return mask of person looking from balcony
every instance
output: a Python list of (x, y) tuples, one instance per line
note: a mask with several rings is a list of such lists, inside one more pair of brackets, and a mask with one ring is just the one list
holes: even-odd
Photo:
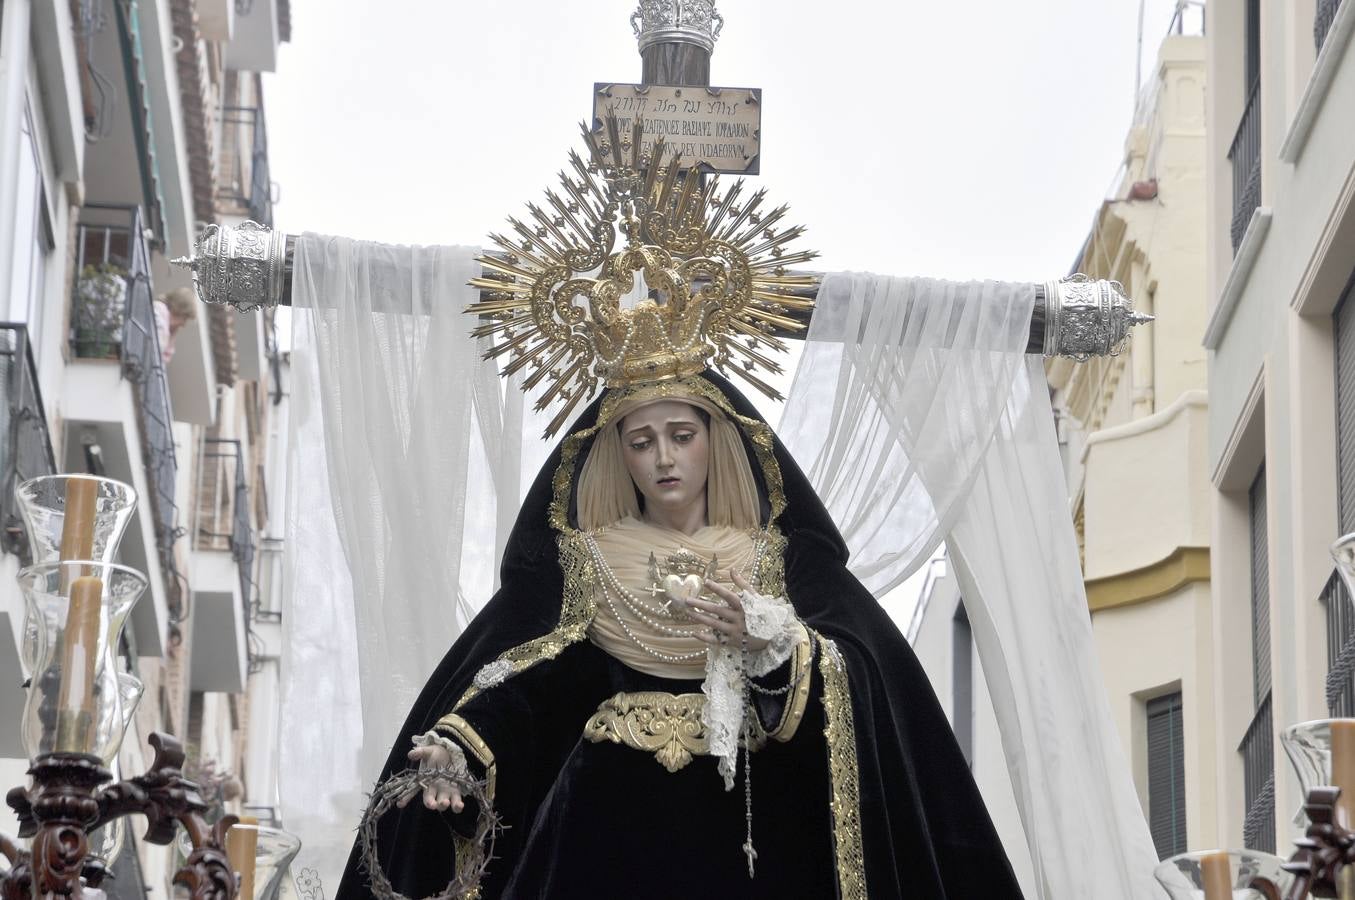
[(184, 325), (196, 316), (197, 298), (194, 289), (186, 286), (173, 289), (163, 294), (155, 300), (154, 310), (158, 340), (163, 364), (168, 365), (174, 354), (174, 340), (177, 333)]

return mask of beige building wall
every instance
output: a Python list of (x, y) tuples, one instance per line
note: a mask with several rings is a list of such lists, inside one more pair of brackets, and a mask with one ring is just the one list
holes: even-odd
[(1079, 363), (1059, 358), (1047, 365), (1057, 413), (1095, 638), (1113, 714), (1146, 812), (1148, 808), (1147, 702), (1180, 691), (1182, 698), (1187, 846), (1213, 846), (1217, 837), (1215, 690), (1210, 596), (1211, 492), (1207, 476), (1208, 408), (1206, 357), (1199, 341), (1207, 316), (1204, 255), (1206, 184), (1206, 50), (1203, 36), (1169, 35), (1160, 46), (1155, 80), (1147, 86), (1126, 141), (1123, 174), (1111, 197), (1100, 207), (1074, 269), (1090, 276), (1120, 281), (1138, 309), (1156, 316), (1154, 324), (1138, 328), (1122, 355)]
[[(1355, 140), (1351, 140), (1351, 110), (1355, 110), (1355, 3), (1324, 0), (1211, 3), (1207, 61), (1210, 89), (1208, 96), (1207, 294), (1210, 306), (1204, 337), (1210, 369), (1209, 459), (1214, 553), (1211, 558), (1216, 655), (1217, 789), (1221, 842), (1241, 846), (1249, 801), (1239, 747), (1251, 731), (1273, 736), (1289, 724), (1326, 716), (1327, 628), (1323, 595), (1334, 568), (1326, 549), (1339, 534), (1334, 312), (1355, 270)], [(1263, 525), (1269, 606), (1267, 647), (1272, 675), (1270, 720), (1255, 716), (1250, 601), (1252, 590), (1248, 489), (1264, 465), (1267, 501)], [(1269, 756), (1275, 801), (1264, 813), (1275, 831), (1277, 852), (1288, 856), (1296, 833), (1292, 820), (1302, 798), (1277, 739)], [(1250, 123), (1258, 136), (1259, 194), (1251, 199), (1233, 186), (1246, 155), (1230, 151)], [(1248, 56), (1251, 32), (1260, 55)]]

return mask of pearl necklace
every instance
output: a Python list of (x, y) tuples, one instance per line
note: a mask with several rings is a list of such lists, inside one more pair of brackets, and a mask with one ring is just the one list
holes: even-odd
[[(694, 637), (699, 628), (676, 628), (663, 624), (645, 613), (651, 612), (659, 616), (666, 616), (671, 620), (676, 618), (673, 614), (654, 609), (645, 604), (622, 584), (597, 544), (593, 533), (589, 532), (585, 534), (585, 542), (593, 559), (595, 569), (601, 577), (600, 589), (604, 599), (629, 640), (642, 651), (660, 660), (677, 663), (690, 661), (706, 656), (704, 649), (687, 653), (673, 654), (660, 650), (646, 643), (630, 628), (617, 605), (617, 598), (634, 615), (647, 625), (663, 633), (678, 637)], [(756, 573), (760, 571), (767, 544), (765, 533), (755, 538), (754, 555), (752, 563), (753, 583), (757, 583)]]

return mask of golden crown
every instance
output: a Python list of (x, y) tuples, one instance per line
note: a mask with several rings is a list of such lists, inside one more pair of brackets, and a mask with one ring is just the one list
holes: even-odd
[[(507, 358), (502, 375), (528, 371), (523, 390), (548, 383), (535, 408), (541, 410), (558, 400), (564, 404), (545, 432), (550, 437), (602, 381), (608, 388), (675, 379), (698, 373), (709, 365), (737, 375), (768, 396), (780, 399), (779, 393), (755, 374), (760, 369), (780, 374), (781, 366), (762, 351), (787, 349), (778, 335), (800, 331), (818, 281), (813, 275), (792, 273), (786, 267), (814, 259), (814, 251), (788, 252), (787, 246), (805, 231), (801, 226), (778, 228), (788, 209), (784, 205), (763, 213), (764, 188), (742, 201), (742, 178), (721, 195), (718, 177), (683, 168), (680, 154), (669, 154), (661, 137), (646, 151), (642, 146), (643, 123), (636, 118), (629, 134), (621, 134), (615, 117), (608, 116), (601, 134), (582, 126), (590, 160), (570, 153), (570, 169), (559, 173), (562, 192), (546, 190), (548, 209), (529, 203), (530, 222), (508, 218), (515, 235), (490, 234), (496, 249), (478, 258), (485, 272), (470, 282), (482, 295), (465, 310), (484, 319), (472, 335), (493, 339), (485, 359)], [(636, 275), (642, 276), (649, 296), (626, 308), (621, 301), (634, 290)], [(620, 233), (625, 248), (613, 252)]]

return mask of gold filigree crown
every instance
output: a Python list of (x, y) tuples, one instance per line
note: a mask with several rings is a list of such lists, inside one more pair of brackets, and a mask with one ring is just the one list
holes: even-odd
[[(786, 351), (780, 335), (802, 331), (817, 283), (813, 275), (792, 273), (786, 267), (814, 259), (814, 251), (787, 251), (787, 246), (805, 231), (801, 226), (779, 228), (788, 206), (762, 211), (765, 188), (742, 200), (742, 178), (721, 195), (718, 177), (683, 168), (680, 154), (669, 154), (662, 138), (643, 148), (643, 123), (636, 119), (629, 133), (622, 135), (615, 117), (608, 116), (602, 135), (582, 127), (590, 160), (570, 153), (570, 169), (559, 173), (562, 192), (546, 190), (547, 208), (528, 203), (529, 222), (509, 217), (514, 236), (489, 235), (496, 248), (479, 259), (485, 272), (470, 282), (482, 295), (465, 310), (484, 319), (472, 335), (492, 339), (486, 359), (508, 358), (501, 371), (506, 376), (525, 371), (524, 391), (547, 384), (535, 408), (543, 409), (557, 401), (564, 404), (545, 431), (549, 438), (599, 386), (617, 387), (675, 379), (698, 373), (710, 365), (737, 375), (768, 396), (779, 399), (779, 393), (755, 374), (759, 369), (780, 374), (781, 366), (764, 351)], [(628, 308), (621, 301), (633, 291), (637, 275), (642, 276), (649, 295)]]

